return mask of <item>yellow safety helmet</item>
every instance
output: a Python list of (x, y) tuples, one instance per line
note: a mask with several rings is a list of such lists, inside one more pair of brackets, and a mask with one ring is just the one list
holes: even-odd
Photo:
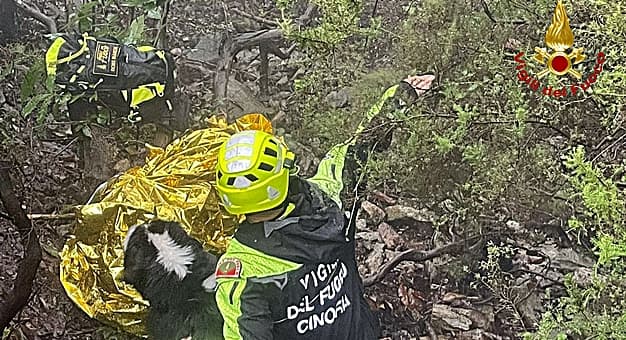
[(295, 155), (289, 151), (284, 143), (274, 136), (263, 131), (249, 130), (233, 134), (220, 148), (217, 160), (216, 185), (221, 200), (228, 212), (232, 214), (248, 214), (272, 209), (280, 205), (286, 199), (288, 191), (290, 170), (294, 168)]

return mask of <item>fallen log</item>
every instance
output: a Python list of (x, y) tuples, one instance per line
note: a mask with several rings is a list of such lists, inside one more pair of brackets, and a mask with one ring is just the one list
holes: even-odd
[(379, 268), (376, 273), (365, 278), (363, 281), (364, 286), (370, 286), (379, 281), (401, 262), (406, 261), (421, 262), (429, 260), (448, 254), (453, 254), (458, 253), (464, 249), (473, 248), (476, 243), (468, 247), (468, 243), (478, 239), (477, 243), (489, 234), (485, 235), (478, 235), (467, 239), (452, 243), (427, 251), (423, 251), (416, 249), (409, 249), (399, 254), (391, 260)]
[[(227, 100), (227, 94), (230, 71), (232, 66), (233, 58), (242, 50), (258, 46), (275, 46), (284, 39), (282, 31), (278, 28), (265, 29), (254, 32), (247, 32), (232, 36), (226, 33), (223, 37), (218, 51), (218, 58), (215, 75), (213, 82), (213, 99), (219, 103)], [(310, 20), (315, 6), (310, 3), (304, 13), (295, 20), (296, 25), (303, 26), (307, 24)], [(268, 48), (262, 58), (267, 59), (267, 52), (271, 52), (278, 53), (281, 58), (285, 56), (279, 48)], [(267, 63), (267, 60), (262, 60), (262, 63)]]

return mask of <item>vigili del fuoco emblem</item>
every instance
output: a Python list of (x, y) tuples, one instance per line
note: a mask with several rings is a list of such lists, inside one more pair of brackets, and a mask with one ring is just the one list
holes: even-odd
[[(542, 95), (557, 98), (569, 96), (574, 96), (587, 90), (596, 82), (606, 60), (606, 55), (602, 52), (597, 53), (596, 62), (593, 72), (583, 81), (583, 74), (573, 67), (585, 61), (586, 56), (583, 52), (583, 47), (574, 46), (574, 35), (570, 27), (568, 16), (562, 0), (558, 0), (551, 22), (545, 34), (545, 45), (549, 48), (535, 47), (532, 60), (545, 68), (533, 75), (526, 70), (526, 62), (523, 58), (525, 52), (519, 52), (515, 57), (517, 76), (520, 82), (526, 83), (529, 88), (534, 91), (541, 91)], [(557, 77), (569, 76), (576, 81), (571, 84), (557, 89), (550, 86), (542, 86), (540, 80), (550, 73)]]

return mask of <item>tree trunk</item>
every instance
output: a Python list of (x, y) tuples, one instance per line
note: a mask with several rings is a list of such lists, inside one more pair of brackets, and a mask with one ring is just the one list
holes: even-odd
[(17, 31), (17, 8), (16, 4), (14, 0), (0, 0), (0, 44), (3, 44), (16, 38)]
[(40, 263), (42, 258), (41, 249), (36, 231), (33, 227), (31, 222), (24, 211), (21, 207), (20, 200), (15, 194), (14, 186), (9, 174), (11, 166), (8, 162), (0, 162), (0, 198), (5, 209), (19, 232), (24, 249), (24, 256), (19, 264), (16, 277), (13, 283), (13, 287), (4, 305), (0, 306), (0, 333), (2, 333), (9, 323), (22, 308), (27, 305), (31, 293), (34, 280)]

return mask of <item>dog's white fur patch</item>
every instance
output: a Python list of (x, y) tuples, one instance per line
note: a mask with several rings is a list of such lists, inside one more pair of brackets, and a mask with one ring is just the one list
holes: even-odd
[(194, 256), (191, 246), (185, 246), (183, 247), (179, 245), (171, 238), (166, 230), (163, 234), (148, 233), (148, 239), (154, 245), (158, 252), (157, 261), (169, 272), (175, 272), (181, 281), (190, 272), (187, 266), (192, 264), (194, 260)]
[(123, 247), (124, 251), (126, 251), (128, 246), (129, 241), (132, 235), (136, 230), (138, 227), (143, 226), (146, 224), (142, 224), (140, 225), (135, 225), (130, 228), (127, 232), (126, 236), (123, 243)]
[(202, 287), (208, 292), (214, 292), (217, 285), (216, 276), (217, 275), (213, 274), (208, 277), (202, 282)]

